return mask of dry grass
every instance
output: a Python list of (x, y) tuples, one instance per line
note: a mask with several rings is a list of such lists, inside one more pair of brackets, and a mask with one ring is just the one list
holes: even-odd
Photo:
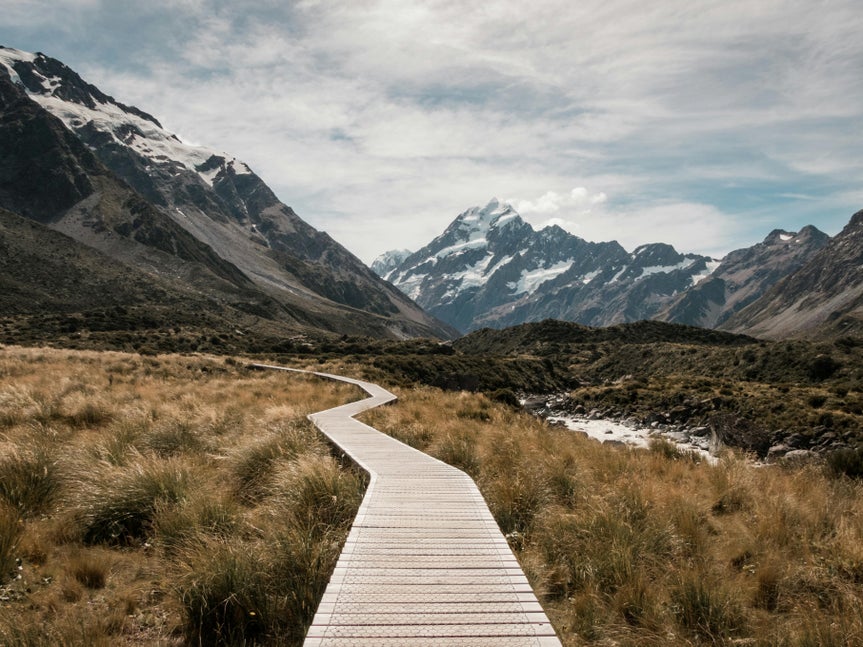
[(142, 357), (134, 354), (0, 348), (0, 645), (299, 644), (314, 611), (361, 497), (363, 482), (359, 474), (335, 461), (305, 415), (358, 397), (353, 387), (275, 372), (245, 371), (234, 360), (199, 356)]
[(534, 419), (479, 395), (420, 388), (398, 392), (399, 404), (365, 413), (364, 420), (397, 438), (466, 469), (474, 477), (566, 645), (755, 645), (791, 647), (863, 644), (863, 484), (816, 467), (757, 467), (730, 453), (715, 467), (660, 446), (647, 451), (610, 448)]

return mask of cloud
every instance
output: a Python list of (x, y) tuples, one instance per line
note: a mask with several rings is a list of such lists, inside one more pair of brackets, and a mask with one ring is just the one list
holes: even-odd
[[(529, 6), (517, 0), (465, 4), (446, 0), (362, 0), (233, 3), (222, 0), (159, 0), (139, 6), (102, 0), (62, 0), (62, 12), (46, 0), (9, 0), (0, 34), (6, 44), (45, 51), (65, 61), (108, 93), (152, 113), (183, 138), (225, 150), (247, 161), (297, 212), (368, 260), (386, 248), (424, 245), (461, 211), (495, 196), (515, 196), (514, 205), (532, 224), (561, 223), (578, 235), (595, 240), (616, 238), (630, 245), (666, 239), (682, 250), (741, 247), (761, 239), (771, 229), (812, 217), (818, 205), (850, 215), (855, 209), (863, 157), (852, 133), (863, 131), (863, 44), (855, 32), (862, 14), (857, 0), (816, 4), (806, 0), (704, 0), (661, 0), (648, 4), (627, 0), (548, 1)], [(784, 193), (806, 193), (822, 202), (772, 198)]]
[(523, 216), (544, 215), (557, 213), (564, 209), (578, 213), (590, 213), (591, 209), (598, 205), (604, 204), (607, 200), (607, 195), (603, 192), (592, 194), (584, 187), (576, 187), (567, 194), (562, 194), (552, 191), (548, 191), (536, 200), (528, 200), (510, 199), (506, 200)]

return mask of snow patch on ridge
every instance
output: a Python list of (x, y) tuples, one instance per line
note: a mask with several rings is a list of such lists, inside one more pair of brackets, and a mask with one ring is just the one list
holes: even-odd
[(12, 66), (19, 61), (34, 63), (38, 55), (7, 48), (0, 49), (0, 63), (6, 67), (15, 82), (24, 87), (29, 97), (62, 121), (72, 132), (91, 123), (99, 131), (109, 134), (117, 144), (128, 147), (157, 164), (162, 164), (173, 161), (196, 173), (210, 186), (223, 165), (201, 172), (197, 169), (214, 156), (228, 160), (227, 164), (239, 175), (252, 173), (248, 166), (227, 155), (205, 147), (190, 145), (148, 120), (127, 111), (114, 103), (100, 101), (91, 96), (96, 108), (58, 98), (53, 94), (64, 83), (60, 77), (46, 77), (34, 69), (43, 90), (37, 93), (26, 88)]
[(706, 269), (702, 272), (697, 274), (693, 274), (691, 278), (691, 284), (693, 286), (712, 275), (721, 264), (720, 260), (712, 259), (706, 262)]
[(518, 281), (508, 283), (507, 286), (513, 290), (515, 294), (532, 294), (544, 283), (553, 279), (567, 271), (572, 265), (574, 259), (570, 259), (558, 263), (549, 267), (523, 271)]

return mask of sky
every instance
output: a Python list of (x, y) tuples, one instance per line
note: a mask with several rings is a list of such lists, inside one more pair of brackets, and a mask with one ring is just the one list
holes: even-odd
[(775, 228), (795, 231), (809, 223), (834, 236), (863, 205), (863, 44), (863, 4), (856, 0), (490, 0), (474, 3), (439, 0), (2, 0), (0, 44), (58, 58), (106, 93), (153, 115), (184, 141), (222, 150), (246, 162), (296, 213), (368, 262), (390, 248), (418, 249), (440, 234), (457, 215), (494, 197), (509, 202), (536, 228), (555, 223), (591, 242), (616, 240), (629, 250), (648, 242), (667, 242), (681, 251), (717, 256), (760, 241)]

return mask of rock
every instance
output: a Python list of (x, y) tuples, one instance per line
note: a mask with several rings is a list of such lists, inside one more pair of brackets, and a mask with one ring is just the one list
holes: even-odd
[(818, 437), (816, 442), (819, 447), (823, 447), (834, 444), (838, 438), (838, 435), (834, 432), (830, 431), (823, 434)]
[(683, 405), (679, 405), (672, 408), (665, 416), (673, 423), (679, 423), (684, 422), (690, 418), (692, 414), (692, 410), (690, 407)]
[(791, 447), (785, 444), (778, 444), (770, 447), (767, 454), (766, 459), (767, 462), (774, 462), (788, 454), (792, 449)]
[(701, 438), (702, 437), (706, 437), (710, 435), (710, 428), (706, 426), (698, 426), (700, 427), (695, 427), (690, 430), (690, 435)]
[(690, 436), (683, 431), (672, 431), (665, 434), (667, 438), (677, 443), (685, 444), (690, 442)]
[(785, 454), (782, 459), (784, 461), (798, 461), (802, 462), (810, 459), (814, 456), (814, 452), (809, 450), (801, 449), (793, 449)]
[(799, 433), (795, 433), (788, 436), (783, 443), (794, 449), (802, 449), (808, 447), (810, 443), (806, 437)]
[(709, 452), (711, 448), (711, 442), (710, 438), (705, 436), (706, 437), (692, 437), (690, 443), (695, 447), (701, 450), (707, 451)]
[(532, 396), (525, 399), (523, 406), (526, 410), (532, 412), (536, 412), (544, 408), (545, 408), (547, 401), (545, 397), (539, 396)]

